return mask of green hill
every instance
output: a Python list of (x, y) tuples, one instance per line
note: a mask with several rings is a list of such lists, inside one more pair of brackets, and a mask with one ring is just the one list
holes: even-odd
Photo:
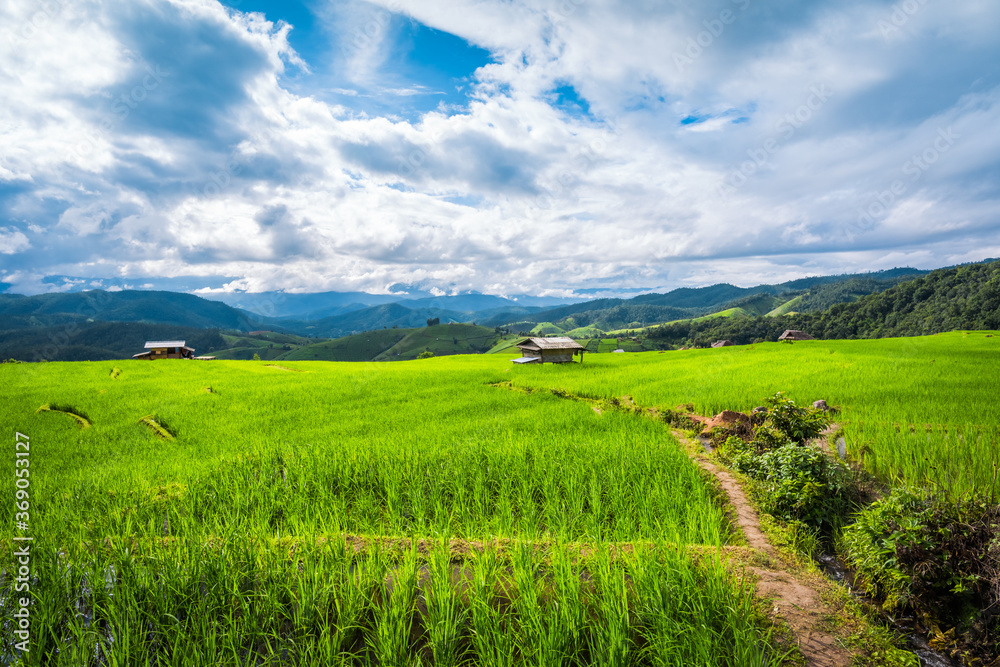
[(0, 331), (0, 359), (15, 359), (23, 361), (93, 361), (131, 358), (135, 354), (143, 351), (144, 343), (149, 340), (183, 340), (200, 355), (212, 355), (229, 345), (217, 329), (201, 329), (161, 324), (104, 322), (97, 322), (48, 327)]
[[(414, 359), (423, 352), (429, 350), (437, 356), (484, 353), (489, 352), (503, 337), (494, 329), (468, 324), (440, 324), (428, 327), (380, 329), (320, 342), (294, 350), (278, 358), (285, 360), (370, 361), (390, 361)], [(513, 338), (508, 336), (507, 340), (513, 342)]]
[(289, 360), (363, 361), (370, 361), (389, 349), (405, 338), (413, 330), (409, 329), (381, 329), (321, 342), (299, 348), (286, 354), (282, 359)]
[(520, 354), (519, 350), (514, 345), (523, 337), (519, 336), (505, 336), (497, 341), (486, 353), (489, 354), (505, 354), (512, 353), (516, 355)]
[(256, 319), (221, 302), (211, 301), (189, 294), (160, 291), (127, 290), (118, 292), (94, 290), (83, 292), (29, 295), (0, 294), (0, 328), (7, 330), (45, 326), (56, 326), (96, 322), (136, 322), (166, 324), (183, 327), (229, 329), (248, 331), (258, 328)]
[(541, 322), (531, 329), (530, 333), (535, 336), (562, 335), (565, 330), (561, 327), (549, 322)]
[(578, 327), (565, 332), (563, 335), (573, 338), (589, 338), (600, 337), (606, 335), (605, 331), (593, 325), (583, 327)]
[(602, 332), (634, 331), (664, 323), (696, 320), (707, 317), (727, 317), (735, 315), (758, 316), (791, 312), (792, 306), (782, 309), (788, 302), (795, 301), (794, 311), (819, 312), (836, 303), (851, 302), (862, 296), (879, 292), (928, 273), (917, 269), (903, 268), (864, 274), (811, 277), (775, 284), (745, 288), (727, 284), (719, 284), (701, 288), (680, 288), (664, 294), (645, 294), (628, 299), (601, 299), (544, 310), (524, 316), (516, 323), (505, 322), (501, 315), (481, 319), (484, 324), (502, 326), (539, 335), (554, 334), (558, 329), (575, 337), (591, 337)]
[(799, 312), (796, 310), (800, 305), (804, 299), (804, 295), (798, 295), (767, 312), (766, 315), (770, 317), (774, 317)]
[(414, 359), (423, 352), (428, 350), (439, 356), (458, 354), (483, 353), (488, 352), (501, 338), (501, 334), (493, 329), (469, 324), (447, 324), (413, 329), (400, 341), (374, 358), (377, 361), (384, 361)]
[(799, 329), (821, 339), (846, 339), (915, 336), (958, 330), (986, 330), (1000, 328), (1000, 260), (938, 270), (879, 292), (862, 296), (851, 303), (838, 303), (822, 313), (801, 313), (768, 317), (718, 318), (669, 323), (650, 330), (648, 336), (675, 345), (705, 346), (716, 340), (727, 339), (739, 344), (776, 340), (785, 329)]
[(267, 331), (253, 335), (236, 332), (223, 332), (222, 337), (228, 347), (210, 353), (220, 359), (251, 360), (256, 354), (263, 360), (270, 360), (279, 359), (305, 345), (315, 344), (317, 340), (298, 336)]

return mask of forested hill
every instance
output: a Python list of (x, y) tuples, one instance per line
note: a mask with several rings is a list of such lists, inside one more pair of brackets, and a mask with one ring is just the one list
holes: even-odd
[(818, 338), (827, 339), (879, 338), (923, 335), (962, 329), (1000, 329), (1000, 260), (933, 271), (925, 276), (908, 281), (882, 292), (865, 296), (851, 303), (836, 304), (823, 313), (798, 314), (775, 317), (739, 317), (666, 324), (649, 331), (648, 336), (676, 344), (704, 346), (723, 338), (738, 344), (776, 340), (785, 329), (800, 329)]
[(160, 291), (130, 290), (115, 292), (93, 290), (81, 292), (32, 295), (0, 294), (0, 330), (30, 329), (38, 327), (54, 327), (85, 324), (91, 322), (144, 322), (195, 328), (216, 328), (246, 331), (258, 328), (256, 321), (246, 313), (219, 302), (206, 300), (191, 294)]
[[(746, 288), (725, 284), (696, 288), (679, 288), (664, 294), (657, 293), (645, 294), (628, 299), (600, 299), (543, 310), (519, 317), (516, 324), (535, 323), (557, 323), (564, 331), (591, 326), (607, 331), (704, 316), (737, 307), (750, 314), (763, 314), (783, 305), (786, 310), (798, 312), (819, 312), (836, 303), (854, 300), (861, 296), (880, 291), (929, 272), (911, 268), (897, 268), (870, 273), (803, 278), (779, 284), (764, 284)], [(513, 323), (507, 312), (493, 316), (477, 318), (481, 324), (506, 326)]]

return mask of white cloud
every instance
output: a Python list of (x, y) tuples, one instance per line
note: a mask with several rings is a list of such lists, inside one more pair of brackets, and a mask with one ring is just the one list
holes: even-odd
[[(909, 260), (925, 268), (950, 257), (966, 259), (997, 233), (1000, 79), (980, 63), (996, 61), (1000, 50), (987, 36), (1000, 22), (1000, 10), (978, 2), (953, 11), (928, 3), (887, 40), (877, 28), (888, 8), (877, 2), (817, 3), (781, 13), (747, 0), (636, 5), (600, 0), (547, 3), (525, 0), (339, 2), (326, 4), (316, 19), (333, 43), (326, 62), (305, 62), (289, 45), (290, 28), (268, 17), (228, 10), (211, 0), (66, 4), (29, 38), (17, 37), (37, 5), (24, 0), (0, 8), (0, 22), (13, 37), (0, 45), (0, 180), (18, 186), (0, 198), (3, 252), (45, 272), (97, 279), (117, 274), (144, 284), (185, 275), (240, 276), (233, 289), (380, 289), (397, 282), (511, 293), (603, 285), (671, 287), (724, 280), (745, 284), (819, 273), (874, 269)], [(467, 106), (406, 115), (378, 106), (441, 93), (418, 82), (396, 85), (391, 58), (401, 23), (411, 18), (490, 50), (495, 62), (477, 70)], [(957, 138), (925, 168), (906, 167), (950, 127)], [(346, 87), (309, 87), (319, 65), (341, 68)], [(590, 111), (557, 106), (552, 90), (571, 85)], [(139, 39), (131, 31), (152, 26), (178, 44)], [(38, 286), (38, 275), (19, 267), (19, 290)], [(897, 180), (906, 188), (872, 208)], [(330, 91), (351, 101), (348, 108), (325, 100)], [(158, 66), (162, 81), (145, 79)]]
[(17, 230), (6, 228), (0, 228), (0, 254), (5, 254), (9, 255), (23, 251), (30, 247), (30, 243), (25, 235)]

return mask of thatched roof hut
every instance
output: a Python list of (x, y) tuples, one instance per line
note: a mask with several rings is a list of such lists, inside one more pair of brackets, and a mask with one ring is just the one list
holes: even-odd
[(780, 341), (792, 341), (811, 340), (815, 340), (814, 337), (800, 330), (787, 330), (777, 339)]
[(564, 363), (573, 361), (573, 356), (579, 354), (582, 362), (582, 355), (586, 348), (570, 338), (566, 337), (551, 337), (545, 338), (537, 337), (523, 339), (515, 344), (522, 351), (522, 358), (514, 359), (514, 363)]
[(147, 341), (144, 346), (146, 351), (133, 356), (133, 358), (140, 359), (170, 359), (193, 358), (194, 348), (187, 347), (184, 341)]

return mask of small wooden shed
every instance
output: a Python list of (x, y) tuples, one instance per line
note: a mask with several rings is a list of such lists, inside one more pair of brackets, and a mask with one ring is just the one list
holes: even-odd
[(792, 341), (811, 340), (815, 340), (814, 337), (800, 330), (787, 330), (777, 339), (780, 341)]
[(193, 358), (194, 349), (185, 345), (186, 341), (147, 341), (144, 346), (146, 351), (133, 356), (133, 358), (140, 359), (180, 359), (184, 358), (189, 359)]
[(711, 344), (711, 348), (717, 348), (729, 346), (733, 346), (735, 344), (728, 340), (720, 340)]
[(587, 349), (569, 337), (554, 337), (540, 338), (526, 338), (515, 344), (521, 351), (522, 357), (511, 361), (518, 364), (529, 363), (563, 363), (572, 362), (574, 355), (579, 354), (582, 363), (583, 352)]

